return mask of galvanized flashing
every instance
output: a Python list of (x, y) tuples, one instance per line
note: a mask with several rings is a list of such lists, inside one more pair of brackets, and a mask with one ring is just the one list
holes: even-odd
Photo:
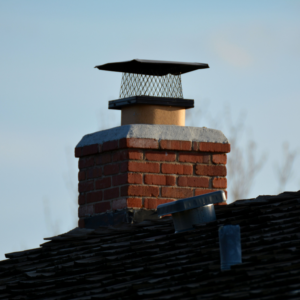
[(209, 193), (184, 199), (183, 199), (168, 203), (159, 205), (157, 209), (158, 216), (160, 216), (177, 213), (197, 208), (205, 206), (210, 204), (214, 204), (224, 202), (226, 202), (226, 197), (224, 191), (218, 191), (210, 193)]
[(219, 191), (210, 193), (199, 196), (183, 199), (168, 203), (157, 206), (157, 212), (158, 216), (172, 214), (175, 229), (175, 233), (185, 232), (194, 229), (194, 225), (212, 222), (216, 220), (215, 210), (213, 204), (224, 202), (226, 201), (226, 197), (224, 191)]

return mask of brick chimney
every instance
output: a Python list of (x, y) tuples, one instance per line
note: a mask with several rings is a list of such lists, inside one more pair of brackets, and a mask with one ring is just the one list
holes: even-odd
[[(227, 186), (226, 155), (230, 150), (230, 144), (222, 132), (213, 129), (184, 126), (185, 109), (193, 107), (194, 101), (181, 98), (161, 97), (167, 85), (168, 92), (176, 87), (180, 95), (181, 81), (181, 74), (196, 69), (208, 67), (203, 64), (192, 64), (168, 62), (135, 60), (130, 62), (108, 64), (96, 67), (100, 70), (123, 71), (120, 99), (109, 102), (109, 109), (122, 109), (122, 119), (121, 126), (86, 135), (81, 140), (75, 148), (75, 156), (79, 158), (78, 188), (79, 192), (78, 202), (79, 206), (79, 227), (94, 228), (100, 226), (116, 225), (123, 222), (141, 221), (145, 219), (157, 218), (156, 209), (158, 205), (185, 198), (220, 190), (226, 191)], [(149, 77), (160, 80), (160, 95), (146, 94), (147, 89), (140, 85), (139, 90), (143, 90), (144, 95), (136, 95), (138, 90), (133, 91), (128, 96), (128, 86), (132, 85), (133, 79), (139, 79), (142, 84), (149, 83)], [(155, 76), (150, 74), (148, 69), (155, 70)], [(164, 70), (165, 74), (159, 75), (159, 70)], [(127, 95), (122, 91), (127, 89)], [(130, 79), (130, 84), (125, 82)]]

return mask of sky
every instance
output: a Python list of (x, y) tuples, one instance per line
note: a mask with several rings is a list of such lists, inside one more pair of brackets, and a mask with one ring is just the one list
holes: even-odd
[[(231, 122), (238, 124), (240, 119), (245, 129), (239, 139), (240, 147), (246, 151), (249, 139), (257, 145), (255, 158), (263, 157), (263, 164), (247, 197), (278, 193), (278, 178), (275, 167), (284, 164), (283, 143), (288, 144), (291, 151), (300, 151), (299, 127), (300, 95), (299, 80), (300, 58), (300, 1), (277, 0), (227, 1), (158, 0), (146, 1), (90, 1), (65, 0), (61, 1), (18, 1), (0, 0), (0, 189), (1, 193), (0, 228), (0, 259), (5, 259), (3, 254), (37, 247), (44, 242), (43, 238), (71, 230), (77, 225), (77, 160), (74, 156), (74, 148), (81, 138), (86, 134), (120, 125), (120, 112), (107, 110), (109, 100), (118, 99), (122, 73), (99, 71), (94, 66), (110, 62), (130, 60), (135, 58), (208, 63), (211, 68), (182, 75), (184, 98), (195, 99), (195, 110), (189, 113), (188, 125), (208, 127), (212, 124), (217, 124), (227, 137), (231, 135), (226, 111), (230, 110)], [(300, 159), (298, 155), (293, 163), (293, 171), (284, 189), (294, 191), (299, 190), (300, 182)]]

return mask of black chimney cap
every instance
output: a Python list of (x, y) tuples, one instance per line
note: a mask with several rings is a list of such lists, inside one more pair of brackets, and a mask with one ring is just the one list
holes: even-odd
[(120, 62), (108, 63), (103, 65), (99, 65), (95, 67), (101, 70), (129, 73), (142, 74), (146, 75), (163, 76), (169, 74), (175, 75), (179, 75), (185, 73), (199, 69), (209, 68), (209, 64), (199, 63), (195, 63), (177, 62), (167, 61), (149, 60), (133, 59), (135, 60)]

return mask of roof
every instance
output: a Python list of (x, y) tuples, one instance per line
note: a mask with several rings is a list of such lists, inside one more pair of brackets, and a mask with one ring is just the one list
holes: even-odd
[[(296, 192), (286, 192), (277, 196), (260, 196), (256, 199), (240, 200), (226, 206), (216, 206), (217, 221), (198, 226), (192, 231), (175, 234), (172, 219), (168, 217), (156, 221), (146, 221), (135, 224), (124, 224), (120, 228), (75, 229), (67, 233), (51, 238), (39, 248), (25, 251), (7, 254), (8, 259), (0, 262), (0, 299), (46, 299), (50, 300), (71, 299), (216, 299), (299, 299), (300, 289), (300, 191)], [(228, 271), (220, 271), (218, 228), (225, 224), (239, 224), (241, 229), (242, 255), (242, 264), (234, 266)]]
[(134, 59), (130, 61), (108, 63), (106, 64), (94, 66), (100, 70), (113, 71), (117, 72), (130, 73), (149, 75), (159, 76), (163, 76), (168, 74), (177, 75), (183, 74), (192, 71), (200, 69), (209, 68), (209, 65), (204, 63), (198, 63), (176, 62), (171, 61), (149, 60)]

